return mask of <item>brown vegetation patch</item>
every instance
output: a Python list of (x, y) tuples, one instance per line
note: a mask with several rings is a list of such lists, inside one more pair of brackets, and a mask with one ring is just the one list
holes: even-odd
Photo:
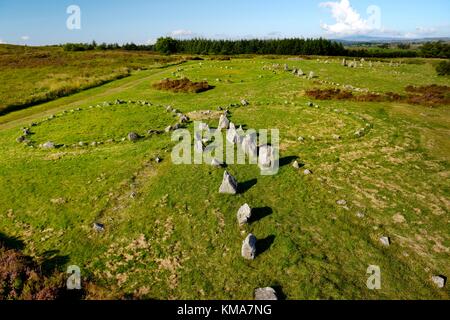
[(306, 91), (306, 95), (312, 98), (320, 100), (346, 100), (351, 99), (353, 98), (353, 94), (349, 91), (347, 91), (339, 89), (312, 89)]
[(14, 248), (10, 248), (11, 244), (19, 243), (18, 240), (7, 238), (0, 234), (0, 300), (52, 300), (61, 297), (62, 292), (65, 285), (63, 275), (57, 272), (49, 275), (44, 274), (45, 265), (37, 263), (30, 257), (25, 255), (18, 249)]
[(443, 85), (434, 85), (422, 86), (418, 87), (414, 86), (406, 86), (405, 91), (409, 93), (407, 100), (407, 102), (412, 104), (429, 105), (431, 106), (438, 105), (450, 104), (450, 87)]
[(349, 100), (361, 102), (391, 102), (395, 101), (428, 106), (446, 105), (450, 104), (450, 87), (437, 85), (430, 85), (421, 87), (409, 86), (405, 88), (407, 95), (402, 95), (393, 92), (379, 93), (368, 93), (356, 95), (349, 91), (338, 89), (312, 89), (306, 91), (306, 95), (309, 97), (320, 100)]
[(153, 87), (160, 90), (167, 90), (175, 92), (181, 92), (198, 93), (206, 91), (212, 89), (213, 87), (209, 85), (206, 81), (198, 82), (193, 82), (186, 78), (181, 79), (165, 79), (157, 83), (153, 84)]

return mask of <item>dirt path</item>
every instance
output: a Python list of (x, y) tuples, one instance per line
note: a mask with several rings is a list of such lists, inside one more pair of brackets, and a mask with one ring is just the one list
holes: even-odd
[[(143, 72), (152, 72), (144, 77), (139, 77), (139, 74), (135, 74), (123, 79), (113, 81), (107, 84), (122, 82), (123, 80), (125, 83), (85, 97), (86, 93), (97, 90), (103, 86), (88, 89), (70, 96), (61, 98), (22, 110), (11, 113), (0, 118), (0, 131), (15, 127), (23, 123), (30, 122), (35, 119), (48, 116), (62, 110), (74, 108), (84, 104), (91, 100), (96, 99), (125, 91), (133, 87), (137, 86), (146, 81), (150, 78), (166, 72), (166, 69), (174, 66), (174, 63), (160, 68)], [(60, 104), (56, 102), (64, 99), (69, 100), (77, 99), (74, 101)], [(79, 99), (75, 98), (80, 95), (84, 96)], [(41, 108), (47, 104), (49, 108)], [(133, 80), (134, 76), (138, 79)], [(25, 115), (20, 116), (21, 112)]]

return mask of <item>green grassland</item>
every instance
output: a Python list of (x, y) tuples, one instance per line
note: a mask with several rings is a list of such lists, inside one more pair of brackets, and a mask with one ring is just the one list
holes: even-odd
[[(0, 117), (0, 233), (23, 240), (27, 254), (38, 257), (50, 253), (66, 258), (61, 270), (68, 265), (80, 265), (84, 279), (90, 279), (110, 292), (103, 298), (176, 299), (252, 299), (255, 287), (275, 286), (288, 299), (450, 299), (448, 286), (437, 289), (430, 279), (433, 274), (450, 275), (450, 179), (450, 106), (427, 107), (396, 102), (313, 101), (319, 108), (308, 107), (305, 89), (331, 87), (317, 80), (346, 84), (376, 92), (403, 92), (407, 85), (450, 84), (449, 78), (437, 77), (431, 60), (394, 67), (385, 62), (354, 69), (342, 67), (338, 58), (302, 60), (256, 58), (249, 59), (189, 61), (180, 65), (144, 70), (122, 79), (66, 97)], [(236, 177), (243, 191), (236, 195), (218, 194), (224, 170), (205, 165), (173, 165), (169, 154), (174, 144), (169, 133), (149, 136), (134, 143), (122, 140), (131, 130), (143, 135), (149, 129), (161, 130), (176, 122), (176, 117), (164, 110), (168, 104), (191, 117), (195, 111), (229, 108), (231, 121), (247, 128), (280, 130), (281, 168), (276, 176), (261, 176), (256, 165), (229, 165), (227, 169)], [(206, 80), (215, 88), (199, 94), (158, 91), (151, 84), (164, 78), (184, 77), (194, 81)], [(258, 255), (254, 261), (244, 260), (240, 254), (242, 241), (250, 231), (258, 238)], [(257, 217), (247, 226), (239, 228), (235, 213), (244, 202), (256, 209)], [(379, 290), (368, 290), (366, 285), (368, 265), (378, 265), (381, 269), (383, 287)], [(299, 78), (281, 69), (269, 70), (276, 62), (316, 73), (318, 79)], [(32, 122), (38, 126), (31, 127), (33, 147), (15, 142), (22, 128)], [(95, 106), (116, 99), (150, 101), (152, 105), (125, 104), (100, 107)], [(50, 140), (68, 147), (44, 151), (38, 145)], [(308, 176), (290, 166), (295, 158), (314, 173)], [(93, 222), (105, 223), (105, 233), (96, 233), (92, 227)], [(381, 246), (380, 236), (389, 236), (392, 242), (389, 247)], [(203, 120), (215, 128), (218, 121), (216, 117)], [(91, 147), (91, 141), (105, 141), (110, 139), (115, 141)], [(353, 134), (359, 128), (366, 128), (361, 138)], [(250, 102), (249, 106), (236, 106), (242, 98)], [(86, 142), (87, 146), (73, 146), (80, 141)], [(346, 200), (346, 206), (335, 203), (342, 199)], [(332, 139), (333, 134), (341, 135), (341, 140)]]
[(129, 76), (132, 71), (143, 70), (160, 66), (175, 59), (146, 52), (142, 53), (120, 51), (104, 52), (100, 51), (84, 52), (66, 52), (60, 47), (29, 47), (9, 45), (0, 45), (0, 98), (0, 114), (51, 100), (79, 91), (106, 83), (113, 80)]

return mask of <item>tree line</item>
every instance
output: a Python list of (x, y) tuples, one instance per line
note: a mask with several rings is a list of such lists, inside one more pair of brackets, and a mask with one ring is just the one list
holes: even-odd
[(300, 38), (282, 39), (272, 39), (224, 40), (215, 40), (198, 38), (194, 39), (180, 40), (167, 37), (162, 37), (157, 40), (156, 44), (152, 45), (137, 45), (133, 43), (127, 43), (122, 45), (116, 44), (97, 44), (95, 41), (91, 43), (69, 43), (62, 45), (65, 51), (110, 50), (147, 51), (156, 51), (163, 54), (175, 54), (179, 53), (186, 54), (213, 55), (261, 54), (294, 55), (314, 55), (337, 56), (366, 57), (384, 58), (417, 57), (450, 58), (450, 44), (441, 41), (425, 43), (417, 50), (409, 50), (404, 48), (400, 48), (396, 50), (379, 48), (373, 49), (368, 49), (362, 48), (356, 49), (352, 48), (346, 49), (342, 43), (321, 38), (315, 39), (304, 39)]

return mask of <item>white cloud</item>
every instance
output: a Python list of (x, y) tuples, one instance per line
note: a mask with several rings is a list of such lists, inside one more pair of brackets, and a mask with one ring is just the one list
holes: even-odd
[(321, 26), (326, 32), (332, 34), (343, 35), (366, 34), (372, 32), (375, 28), (374, 23), (368, 19), (368, 20), (363, 19), (360, 15), (355, 9), (351, 7), (349, 0), (340, 0), (339, 2), (335, 1), (326, 2), (320, 3), (319, 7), (327, 8), (331, 10), (332, 17), (335, 19), (336, 23), (334, 24), (326, 24), (322, 23)]
[(170, 36), (175, 37), (190, 37), (194, 35), (194, 33), (192, 31), (183, 29), (178, 29), (180, 30), (175, 30), (170, 33)]
[(1, 38), (0, 40), (0, 44), (5, 44), (5, 43)]
[(26, 35), (24, 36), (23, 36), (20, 38), (24, 41), (26, 41), (30, 39), (30, 37)]
[(148, 45), (152, 45), (156, 44), (157, 40), (155, 39), (151, 39), (147, 40), (146, 44)]

